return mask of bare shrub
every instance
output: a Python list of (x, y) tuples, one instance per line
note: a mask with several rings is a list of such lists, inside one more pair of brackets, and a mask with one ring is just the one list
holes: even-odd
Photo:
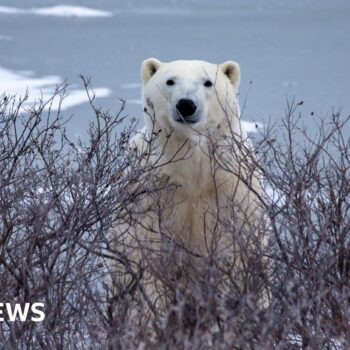
[[(167, 234), (171, 228), (162, 219), (166, 208), (158, 207), (162, 248), (147, 255), (142, 262), (134, 256), (137, 248), (128, 235), (131, 228), (144, 223), (139, 218), (148, 215), (147, 211), (139, 212), (141, 202), (145, 196), (152, 196), (156, 202), (159, 196), (172, 196), (172, 182), (157, 177), (158, 168), (190, 157), (191, 149), (186, 143), (165, 163), (162, 157), (154, 161), (159, 130), (155, 130), (143, 150), (130, 153), (129, 143), (138, 125), (123, 116), (124, 104), (116, 116), (95, 107), (93, 91), (88, 81), (84, 80), (95, 120), (89, 127), (87, 141), (69, 139), (66, 132), (69, 121), (63, 119), (61, 111), (53, 112), (50, 107), (53, 100), (38, 103), (24, 111), (24, 101), (2, 95), (0, 102), (0, 281), (0, 303), (44, 302), (46, 316), (44, 322), (8, 321), (0, 322), (0, 342), (4, 349), (238, 349), (347, 349), (350, 345), (350, 214), (350, 185), (349, 136), (344, 132), (349, 119), (334, 113), (323, 119), (314, 117), (315, 130), (307, 130), (298, 112), (299, 104), (288, 103), (285, 117), (278, 124), (256, 131), (253, 151), (233, 135), (228, 144), (237, 158), (236, 147), (241, 147), (239, 163), (247, 166), (237, 173), (249, 188), (253, 173), (260, 172), (264, 191), (254, 194), (264, 215), (250, 230), (244, 225), (237, 227), (235, 219), (240, 204), (233, 201), (229, 209), (208, 211), (217, 221), (216, 232), (202, 233), (214, 237), (205, 256), (197, 256), (184, 244), (172, 241)], [(208, 135), (208, 151), (216, 167), (235, 174), (238, 170), (219, 153)], [(146, 290), (151, 271), (161, 283), (160, 292), (165, 294), (166, 302), (161, 308)], [(214, 245), (223, 235), (235, 237), (235, 253), (227, 260)], [(181, 275), (181, 266), (192, 269), (194, 274)], [(56, 96), (64, 95), (64, 87), (60, 87)], [(154, 249), (146, 240), (142, 247)], [(250, 224), (252, 212), (245, 218)], [(237, 268), (234, 259), (242, 261)]]
[(300, 104), (292, 102), (287, 105), (286, 117), (282, 121), (281, 129), (269, 130), (264, 136), (258, 147), (261, 158), (262, 169), (265, 179), (274, 192), (268, 210), (273, 230), (274, 247), (271, 252), (274, 265), (270, 278), (270, 289), (273, 296), (269, 318), (278, 321), (273, 325), (274, 343), (281, 347), (288, 347), (288, 339), (296, 339), (296, 348), (321, 349), (340, 349), (349, 347), (349, 257), (350, 219), (349, 212), (350, 189), (349, 136), (346, 132), (350, 117), (342, 118), (339, 113), (334, 112), (325, 118), (314, 118), (315, 130), (308, 130), (303, 124), (303, 117), (296, 111)]
[[(11, 322), (6, 319), (0, 325), (0, 341), (7, 348), (89, 348), (94, 348), (104, 342), (106, 331), (106, 299), (103, 284), (104, 273), (103, 249), (106, 244), (105, 233), (112, 224), (114, 214), (120, 212), (124, 204), (128, 184), (117, 175), (128, 166), (124, 153), (128, 148), (129, 136), (135, 126), (134, 122), (117, 135), (115, 131), (123, 121), (122, 111), (115, 116), (107, 115), (93, 106), (94, 94), (85, 82), (96, 119), (90, 126), (87, 141), (74, 142), (66, 136), (67, 121), (63, 120), (60, 109), (56, 112), (51, 111), (53, 100), (64, 95), (64, 87), (60, 87), (53, 98), (45, 103), (41, 101), (24, 112), (26, 98), (20, 100), (2, 95), (0, 103), (0, 165), (1, 169), (0, 202), (1, 214), (0, 273), (2, 285), (0, 299), (4, 303), (44, 302), (46, 318), (43, 322)], [(112, 188), (112, 182), (118, 186)]]

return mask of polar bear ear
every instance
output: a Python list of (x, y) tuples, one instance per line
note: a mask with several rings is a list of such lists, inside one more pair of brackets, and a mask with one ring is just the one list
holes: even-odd
[(234, 61), (227, 61), (220, 65), (220, 67), (222, 71), (228, 78), (233, 85), (237, 88), (238, 88), (240, 81), (240, 67), (238, 63)]
[(143, 83), (146, 84), (149, 80), (156, 72), (158, 70), (162, 63), (158, 60), (154, 58), (150, 58), (143, 61), (141, 69), (141, 76), (143, 80)]

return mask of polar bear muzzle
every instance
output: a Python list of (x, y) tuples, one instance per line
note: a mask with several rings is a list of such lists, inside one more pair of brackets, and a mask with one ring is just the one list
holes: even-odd
[(195, 123), (199, 121), (199, 117), (198, 114), (195, 114), (197, 107), (194, 101), (190, 99), (186, 98), (182, 98), (180, 99), (179, 99), (176, 105), (176, 109), (177, 115), (175, 118), (176, 121), (182, 123)]

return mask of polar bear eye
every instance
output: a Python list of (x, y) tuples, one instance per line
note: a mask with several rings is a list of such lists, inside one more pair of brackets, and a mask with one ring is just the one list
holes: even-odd
[(167, 85), (169, 86), (173, 86), (175, 84), (174, 80), (170, 79), (169, 78), (166, 82)]
[(213, 83), (209, 80), (206, 80), (204, 84), (204, 86), (208, 88), (211, 87), (212, 87)]

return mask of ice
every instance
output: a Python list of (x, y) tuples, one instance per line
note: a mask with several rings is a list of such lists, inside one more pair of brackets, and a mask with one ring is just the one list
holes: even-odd
[(109, 17), (113, 15), (111, 12), (77, 6), (63, 5), (58, 5), (53, 7), (33, 8), (25, 9), (12, 7), (0, 6), (0, 14), (4, 14), (21, 15), (23, 14), (48, 16), (65, 17), (77, 17), (81, 18), (94, 17)]
[(266, 184), (264, 188), (265, 192), (267, 198), (270, 203), (275, 205), (280, 206), (284, 204), (286, 200), (285, 195), (279, 190), (271, 185)]
[(257, 132), (258, 129), (263, 127), (263, 124), (261, 123), (250, 121), (245, 120), (241, 120), (241, 124), (243, 129), (248, 133)]
[[(27, 106), (41, 98), (45, 101), (49, 100), (53, 95), (58, 85), (62, 84), (63, 81), (61, 77), (57, 76), (47, 76), (37, 77), (34, 72), (28, 71), (13, 71), (0, 67), (0, 95), (4, 94), (20, 96), (24, 97), (28, 91), (28, 98), (25, 104)], [(72, 87), (68, 87), (67, 93), (68, 95), (64, 100), (61, 106), (62, 109), (67, 109), (88, 102), (88, 98), (85, 90)], [(111, 89), (101, 87), (94, 89), (95, 98), (108, 97), (111, 93)], [(52, 102), (51, 109), (55, 110), (59, 108), (59, 97), (56, 97)]]
[(105, 11), (83, 7), (76, 6), (62, 5), (57, 6), (44, 8), (33, 9), (32, 12), (33, 14), (42, 15), (52, 16), (65, 17), (108, 17), (112, 16), (112, 13)]
[[(81, 104), (87, 103), (89, 102), (86, 91), (84, 90), (80, 90), (76, 89), (74, 90), (68, 91), (68, 96), (64, 99), (63, 104), (63, 109), (67, 109)], [(108, 97), (111, 93), (111, 90), (107, 88), (97, 88), (93, 90), (96, 98)], [(59, 105), (59, 98), (55, 98), (57, 99), (54, 99), (52, 109), (58, 109)]]
[(18, 8), (4, 6), (0, 6), (0, 13), (5, 14), (25, 14), (26, 12), (26, 10)]

